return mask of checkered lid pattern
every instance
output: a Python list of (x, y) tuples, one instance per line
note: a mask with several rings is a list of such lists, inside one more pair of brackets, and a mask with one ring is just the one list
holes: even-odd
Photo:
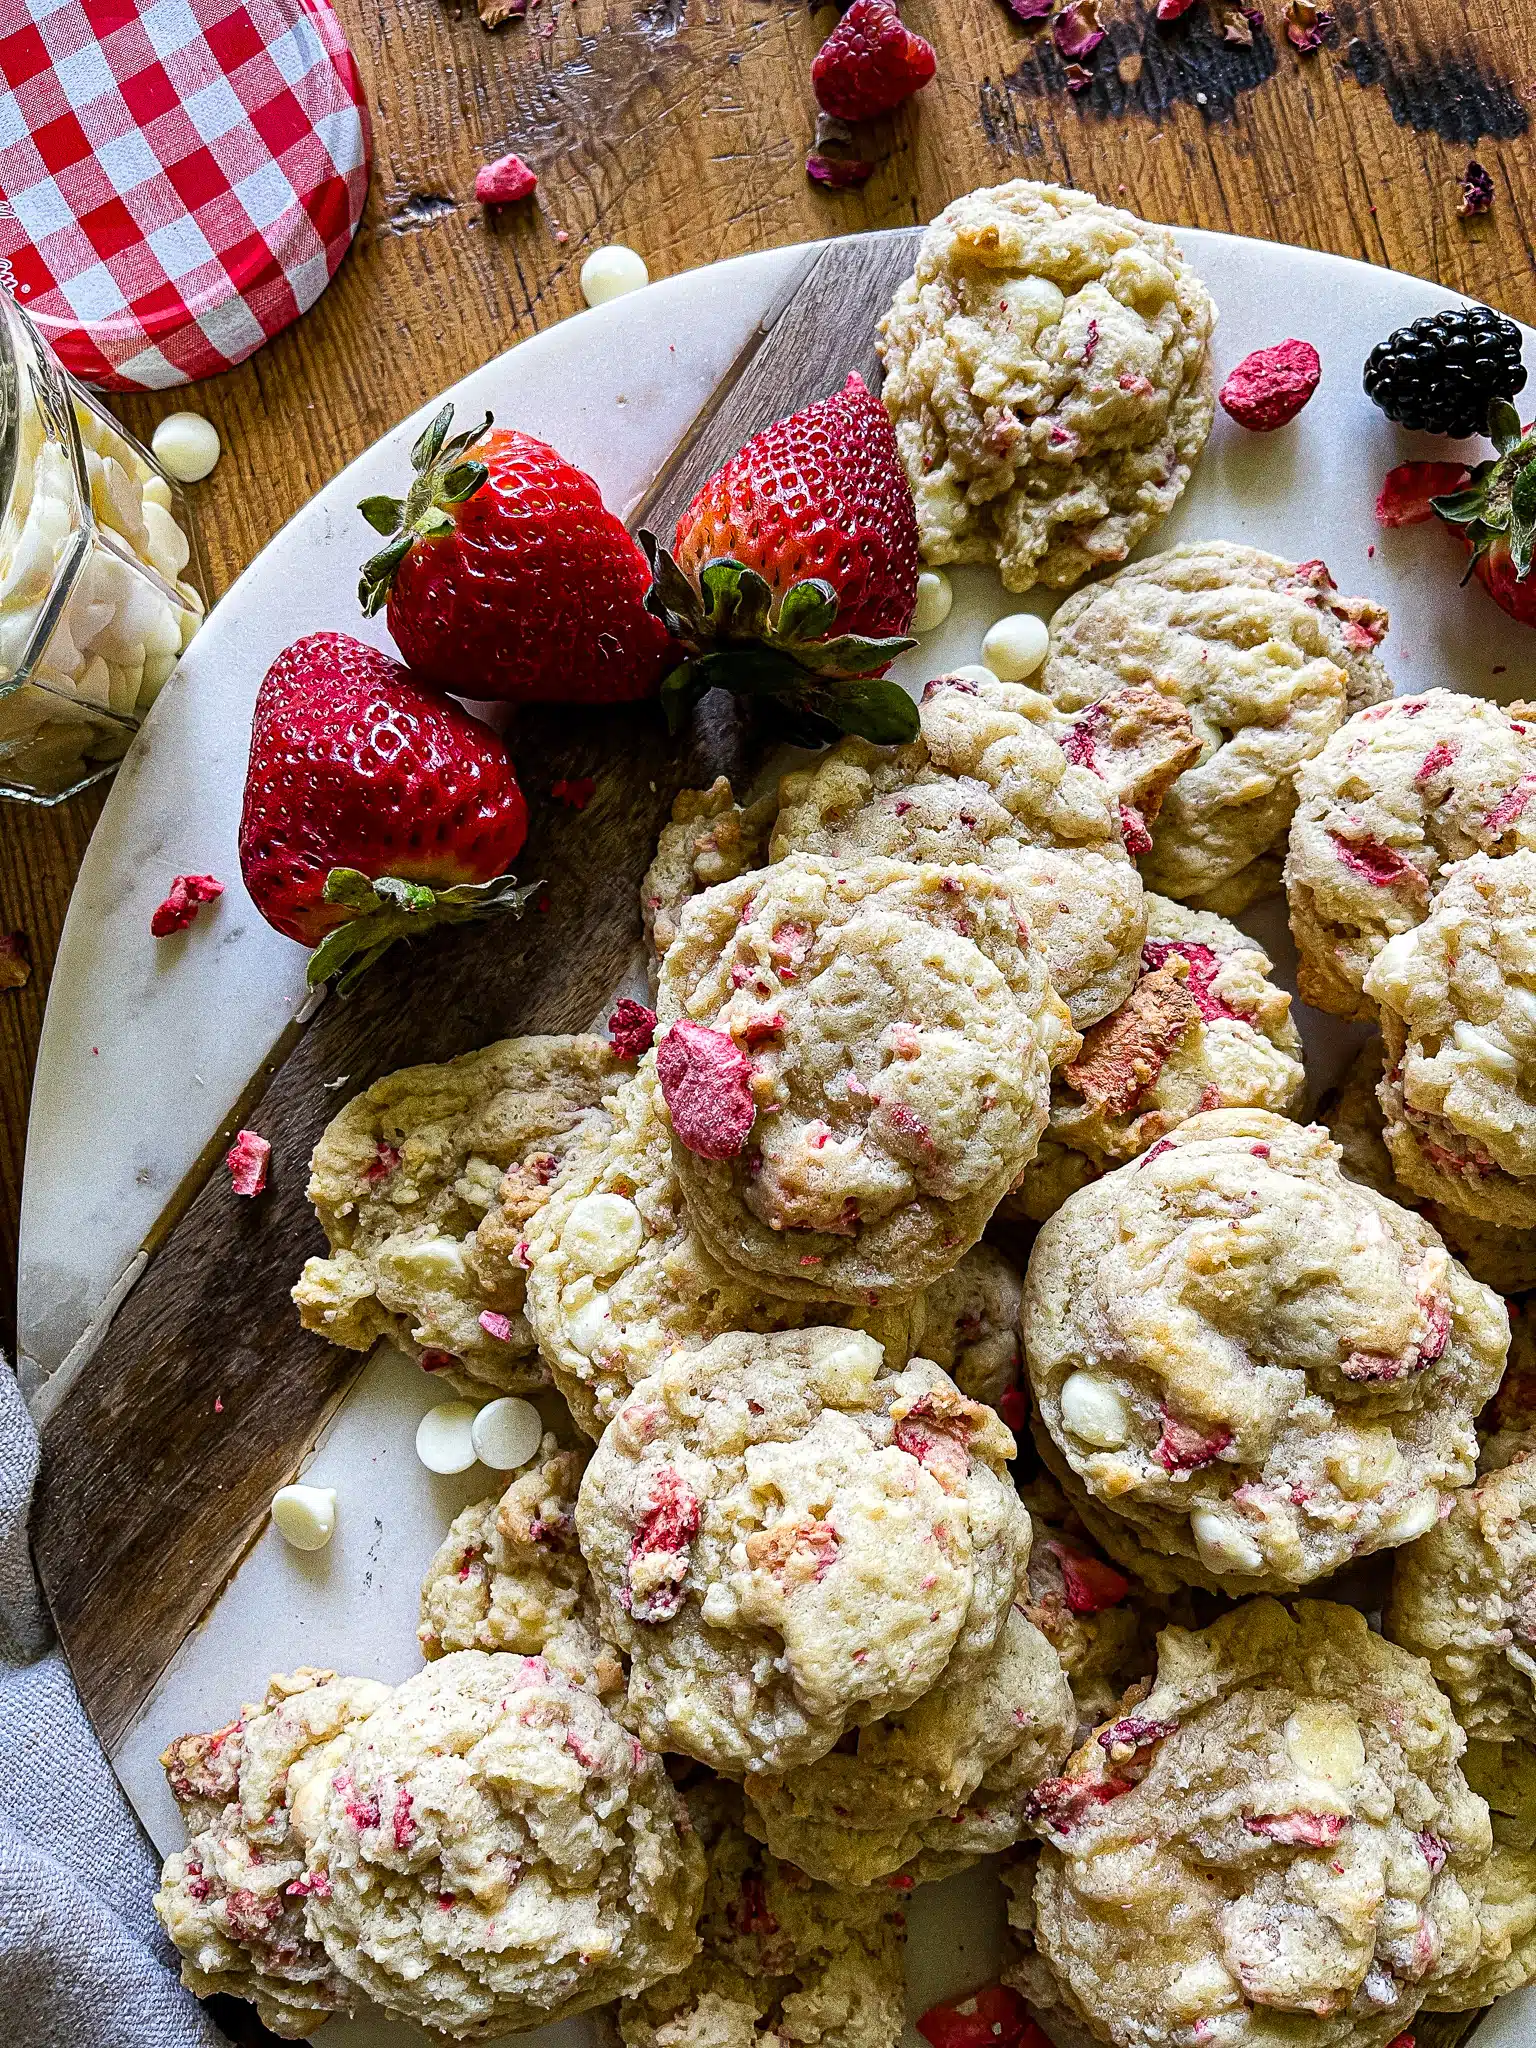
[(363, 90), (349, 47), (327, 0), (0, 0), (0, 283), (28, 313), (66, 367), (88, 384), (110, 390), (163, 389), (222, 371), (241, 361), (315, 303), (358, 228), (367, 190), (370, 140)]

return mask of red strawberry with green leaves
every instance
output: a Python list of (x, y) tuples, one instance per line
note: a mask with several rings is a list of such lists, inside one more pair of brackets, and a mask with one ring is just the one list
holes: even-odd
[(248, 893), (267, 922), (290, 939), (315, 947), (307, 974), (312, 986), (343, 968), (343, 993), (396, 939), (522, 907), (530, 891), (505, 872), (526, 838), (527, 811), (507, 749), (491, 729), (441, 692), (425, 687), (391, 657), (346, 635), (320, 632), (296, 641), (271, 664), (257, 695), (239, 838), (241, 869)]
[(446, 404), (411, 449), (414, 481), (405, 500), (370, 496), (358, 509), (389, 542), (363, 567), (359, 595), (366, 616), (386, 606), (390, 632), (405, 659), (420, 678), (461, 696), (524, 703), (608, 704), (654, 696), (674, 655), (664, 630), (645, 608), (648, 564), (622, 523), (605, 507), (596, 482), (543, 441), (513, 429), (493, 429), (490, 413), (478, 428), (450, 436), (453, 406)]
[(898, 653), (915, 644), (907, 633), (915, 605), (919, 560), (915, 508), (888, 414), (855, 373), (840, 391), (761, 431), (706, 481), (678, 522), (671, 555), (641, 532), (656, 575), (646, 602), (690, 656), (663, 684), (663, 699), (673, 726), (713, 686), (775, 700), (800, 733), (820, 738), (847, 731), (881, 744), (907, 741), (919, 730), (915, 704), (884, 672)]
[(818, 104), (827, 114), (846, 121), (861, 121), (887, 113), (934, 79), (937, 57), (931, 43), (907, 28), (892, 0), (854, 0), (825, 41), (812, 66), (812, 84)]
[(1474, 467), (1460, 489), (1431, 500), (1432, 511), (1443, 521), (1457, 529), (1472, 558), (1467, 575), (1475, 575), (1502, 610), (1523, 624), (1536, 625), (1536, 575), (1532, 572), (1536, 550), (1536, 430), (1523, 430), (1516, 408), (1505, 399), (1495, 399), (1490, 409), (1488, 433), (1498, 451), (1494, 458)]

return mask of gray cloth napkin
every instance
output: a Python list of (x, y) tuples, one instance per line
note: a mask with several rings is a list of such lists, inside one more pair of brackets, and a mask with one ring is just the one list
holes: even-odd
[(0, 2020), (6, 2048), (228, 2048), (228, 2043), (177, 1977), (175, 1957), (151, 1912), (159, 1865), (88, 1723), (53, 1635), (31, 1567), (26, 1521), (38, 1462), (37, 1436), (12, 1372), (0, 1353)]

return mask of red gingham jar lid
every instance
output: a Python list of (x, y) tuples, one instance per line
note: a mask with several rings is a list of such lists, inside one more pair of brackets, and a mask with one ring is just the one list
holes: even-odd
[(362, 86), (349, 47), (327, 0), (0, 0), (0, 283), (32, 319), (66, 367), (87, 384), (110, 390), (164, 389), (225, 370), (244, 359), (313, 305), (343, 257), (361, 217), (368, 184), (370, 136)]

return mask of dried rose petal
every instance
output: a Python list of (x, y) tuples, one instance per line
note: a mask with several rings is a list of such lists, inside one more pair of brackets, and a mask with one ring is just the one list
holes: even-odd
[(478, 169), (474, 180), (474, 196), (481, 204), (494, 205), (514, 203), (530, 195), (537, 187), (537, 175), (517, 154), (511, 153)]
[(750, 1063), (729, 1036), (683, 1019), (672, 1025), (658, 1044), (657, 1071), (673, 1130), (680, 1143), (699, 1157), (718, 1161), (735, 1157), (745, 1149), (757, 1112), (750, 1086)]
[(1320, 1848), (1333, 1846), (1350, 1824), (1350, 1816), (1336, 1813), (1293, 1811), (1286, 1813), (1243, 1816), (1243, 1827), (1247, 1832), (1269, 1838), (1285, 1845)]
[(1485, 214), (1490, 210), (1494, 196), (1493, 180), (1485, 167), (1475, 159), (1470, 159), (1460, 180), (1457, 212), (1462, 218)]
[[(624, 1603), (635, 1620), (654, 1624), (672, 1619), (680, 1608), (690, 1562), (690, 1545), (699, 1528), (699, 1505), (693, 1490), (673, 1467), (661, 1467), (654, 1476), (646, 1503), (640, 1514), (628, 1552)], [(658, 1581), (654, 1572), (646, 1573), (647, 1589), (638, 1595), (633, 1588), (635, 1565), (654, 1557), (672, 1561)]]
[(1250, 13), (1228, 1), (1219, 7), (1219, 18), (1223, 40), (1228, 45), (1239, 47), (1252, 47), (1254, 40), (1254, 26), (1262, 24), (1262, 15), (1257, 9)]
[(1102, 1560), (1074, 1549), (1056, 1539), (1048, 1539), (1046, 1547), (1056, 1558), (1062, 1571), (1064, 1596), (1068, 1607), (1075, 1615), (1092, 1614), (1117, 1605), (1130, 1591), (1130, 1581), (1126, 1576)]
[(1230, 372), (1219, 391), (1219, 402), (1231, 418), (1249, 431), (1270, 433), (1296, 417), (1310, 399), (1320, 382), (1321, 368), (1319, 355), (1311, 343), (1293, 338), (1252, 352)]
[(0, 932), (0, 989), (22, 988), (29, 980), (32, 972), (30, 943), (26, 934), (18, 930), (10, 933)]
[(624, 997), (617, 1003), (608, 1020), (608, 1038), (611, 1049), (619, 1059), (638, 1060), (652, 1046), (657, 1022), (656, 1012), (633, 999)]
[(1052, 23), (1052, 37), (1063, 58), (1077, 60), (1090, 55), (1104, 39), (1105, 32), (1099, 20), (1096, 0), (1069, 0), (1069, 4), (1058, 13)]
[(1194, 0), (1157, 0), (1156, 19), (1163, 24), (1182, 18), (1194, 4)]
[(1004, 0), (1004, 3), (1017, 20), (1026, 23), (1036, 23), (1048, 19), (1056, 0)]
[(1463, 465), (1439, 462), (1410, 462), (1396, 466), (1385, 476), (1375, 507), (1377, 524), (1390, 528), (1426, 522), (1434, 516), (1430, 501), (1433, 497), (1454, 494), (1466, 484), (1469, 473)]
[(214, 901), (224, 893), (224, 884), (210, 874), (185, 874), (174, 877), (165, 898), (152, 915), (150, 927), (153, 936), (163, 937), (185, 929), (191, 925), (203, 905)]
[[(1068, 62), (1064, 67), (1064, 75), (1067, 91), (1076, 94), (1088, 90), (1093, 82), (1093, 73), (1077, 62)], [(1051, 439), (1066, 442), (1074, 439), (1065, 430), (1053, 427)]]
[(1322, 45), (1334, 25), (1332, 12), (1311, 0), (1285, 0), (1283, 11), (1286, 37), (1302, 55), (1312, 54)]
[(811, 181), (830, 189), (837, 190), (860, 187), (868, 181), (877, 167), (874, 161), (858, 158), (833, 157), (821, 152), (808, 153), (805, 163), (806, 172)]
[(267, 1184), (271, 1147), (270, 1142), (251, 1131), (242, 1129), (225, 1157), (225, 1163), (230, 1172), (233, 1192), (240, 1196), (253, 1197), (262, 1193)]
[(1377, 887), (1407, 886), (1414, 893), (1427, 892), (1427, 883), (1421, 871), (1395, 849), (1373, 838), (1348, 839), (1335, 830), (1330, 832), (1338, 857), (1347, 866)]

